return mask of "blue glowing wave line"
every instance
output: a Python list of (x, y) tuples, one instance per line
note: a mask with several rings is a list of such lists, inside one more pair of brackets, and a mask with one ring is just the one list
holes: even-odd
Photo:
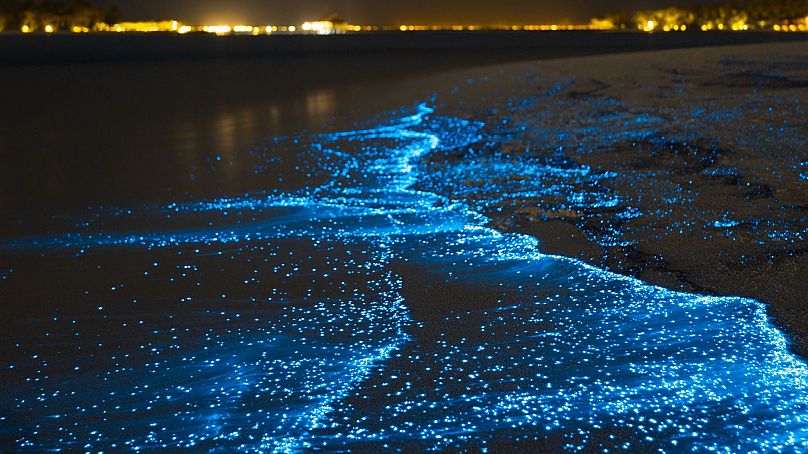
[[(164, 207), (167, 212), (189, 214), (204, 212), (240, 210), (258, 212), (272, 208), (295, 209), (279, 217), (243, 225), (170, 232), (115, 234), (80, 234), (8, 240), (0, 243), (2, 249), (83, 249), (126, 246), (163, 247), (195, 243), (235, 243), (285, 237), (331, 237), (339, 239), (363, 239), (375, 242), (385, 254), (392, 255), (396, 237), (414, 237), (445, 232), (458, 232), (457, 246), (466, 247), (462, 252), (482, 262), (497, 263), (514, 263), (526, 269), (538, 263), (553, 261), (567, 263), (582, 276), (593, 276), (633, 288), (636, 293), (656, 295), (660, 300), (674, 298), (686, 300), (692, 309), (726, 304), (752, 308), (753, 314), (749, 330), (756, 330), (772, 358), (767, 370), (772, 381), (798, 393), (789, 404), (798, 410), (805, 408), (808, 370), (804, 362), (789, 352), (787, 336), (770, 323), (763, 303), (740, 298), (724, 298), (685, 294), (650, 286), (637, 279), (605, 271), (572, 258), (542, 254), (537, 239), (526, 235), (505, 234), (486, 226), (488, 219), (459, 202), (452, 203), (435, 194), (411, 189), (418, 176), (416, 159), (442, 147), (441, 137), (436, 133), (417, 129), (424, 126), (435, 110), (423, 104), (418, 106), (416, 113), (376, 128), (317, 135), (318, 140), (358, 142), (381, 139), (394, 141), (395, 146), (387, 150), (389, 155), (367, 160), (367, 167), (360, 170), (372, 175), (392, 177), (378, 186), (342, 188), (329, 183), (307, 195), (278, 195), (259, 198), (233, 198)], [(400, 325), (398, 343), (381, 346), (374, 352), (353, 362), (350, 377), (342, 388), (300, 416), (299, 433), (285, 437), (264, 439), (262, 448), (285, 452), (312, 447), (308, 435), (322, 424), (337, 403), (344, 399), (407, 339)], [(491, 410), (505, 414), (512, 406), (529, 405), (540, 408), (542, 400), (551, 397), (514, 392), (500, 396), (500, 404)], [(793, 416), (788, 422), (794, 444), (803, 446), (808, 426), (808, 414)], [(326, 231), (299, 224), (313, 218), (322, 221), (349, 220), (348, 228), (338, 226)], [(396, 288), (388, 304), (405, 304)], [(461, 429), (442, 433), (447, 437), (472, 434)], [(473, 143), (480, 135), (468, 133), (467, 143)], [(495, 246), (473, 250), (479, 244)], [(626, 405), (626, 401), (618, 399), (614, 405)], [(375, 222), (360, 222), (373, 217)], [(462, 125), (475, 129), (467, 121)], [(625, 389), (614, 390), (616, 396)], [(647, 304), (640, 301), (629, 304)]]

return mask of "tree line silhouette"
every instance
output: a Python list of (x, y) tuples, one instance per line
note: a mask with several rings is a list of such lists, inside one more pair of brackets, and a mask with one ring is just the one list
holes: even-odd
[(0, 30), (19, 30), (24, 27), (31, 31), (43, 29), (47, 26), (53, 27), (53, 30), (70, 30), (76, 27), (93, 30), (100, 24), (111, 24), (120, 20), (117, 7), (102, 8), (86, 0), (67, 0), (63, 1), (47, 0), (0, 0)]
[(808, 14), (808, 0), (734, 0), (729, 2), (706, 5), (677, 6), (661, 9), (618, 13), (610, 15), (605, 18), (614, 24), (615, 28), (632, 28), (637, 24), (643, 24), (647, 20), (655, 20), (662, 23), (668, 22), (691, 26), (697, 26), (707, 23), (722, 23), (743, 22), (757, 26), (761, 24), (767, 25), (789, 23), (798, 23), (806, 21)]

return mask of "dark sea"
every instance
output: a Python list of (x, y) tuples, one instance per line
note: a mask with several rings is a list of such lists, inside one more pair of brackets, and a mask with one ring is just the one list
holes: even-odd
[(770, 323), (763, 305), (753, 300), (672, 292), (563, 257), (546, 255), (532, 236), (499, 233), (467, 205), (424, 189), (418, 162), (431, 153), (475, 148), (490, 141), (485, 124), (440, 110), (443, 96), (475, 81), (462, 78), (466, 69), (542, 55), (470, 51), (325, 54), (96, 61), (17, 62), (0, 68), (3, 96), (0, 129), (0, 371), (0, 451), (186, 451), (190, 452), (405, 451), (648, 451), (796, 452), (808, 450), (808, 366), (790, 352), (787, 337)]

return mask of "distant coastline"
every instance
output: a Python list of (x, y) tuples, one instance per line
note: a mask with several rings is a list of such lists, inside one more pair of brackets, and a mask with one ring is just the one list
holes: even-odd
[(354, 24), (336, 12), (301, 24), (265, 24), (248, 23), (236, 24), (221, 22), (202, 24), (194, 24), (172, 17), (145, 20), (128, 17), (124, 18), (116, 6), (103, 8), (88, 0), (2, 0), (0, 4), (0, 32), (20, 32), (26, 34), (137, 32), (164, 32), (180, 34), (197, 33), (208, 33), (222, 36), (236, 34), (259, 36), (280, 33), (315, 34), (322, 35), (370, 32), (409, 31), (611, 31), (636, 30), (647, 32), (721, 31), (763, 31), (808, 32), (808, 5), (802, 0), (728, 0), (706, 4), (672, 4), (662, 9), (613, 12), (605, 16), (590, 18), (586, 23), (571, 23), (565, 20), (551, 24), (509, 23), (490, 23), (485, 20), (475, 24), (418, 23), (400, 24)]

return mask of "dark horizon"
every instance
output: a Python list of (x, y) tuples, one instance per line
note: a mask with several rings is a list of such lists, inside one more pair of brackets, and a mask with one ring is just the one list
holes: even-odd
[[(256, 23), (297, 24), (304, 21), (323, 18), (331, 14), (338, 14), (354, 24), (393, 24), (410, 23), (430, 25), (473, 24), (485, 25), (504, 24), (573, 23), (585, 22), (594, 17), (616, 12), (670, 6), (675, 0), (616, 0), (608, 3), (591, 0), (505, 0), (496, 3), (485, 0), (440, 0), (436, 1), (414, 0), (406, 3), (390, 4), (381, 4), (373, 0), (239, 0), (231, 1), (209, 0), (94, 0), (97, 4), (105, 6), (118, 6), (123, 17), (137, 19), (161, 19), (170, 18), (193, 23), (239, 22)], [(687, 5), (716, 3), (708, 0), (687, 1)]]

